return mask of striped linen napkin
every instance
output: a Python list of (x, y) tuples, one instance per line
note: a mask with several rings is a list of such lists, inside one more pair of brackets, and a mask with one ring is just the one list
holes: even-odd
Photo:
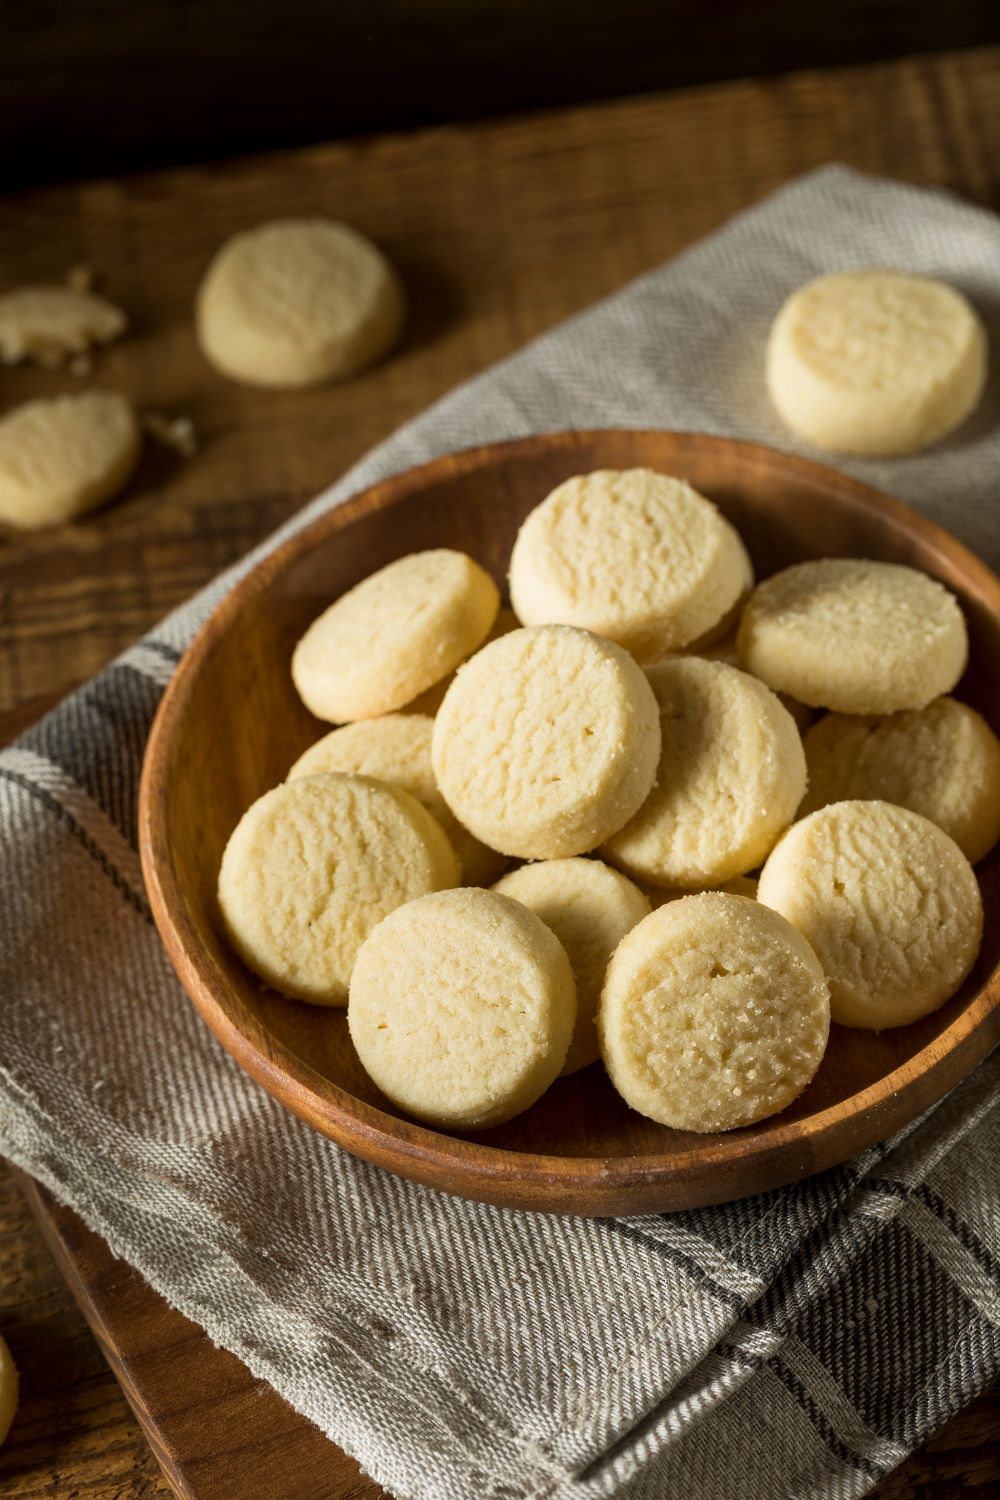
[[(565, 1500), (604, 1496), (714, 1500), (860, 1496), (997, 1376), (1000, 1356), (1000, 1053), (905, 1135), (801, 1184), (716, 1210), (602, 1221), (509, 1212), (453, 1199), (356, 1161), (284, 1111), (225, 1056), (180, 990), (151, 922), (136, 851), (136, 795), (143, 747), (159, 698), (185, 646), (220, 596), (279, 539), (274, 538), (166, 621), (0, 757), (3, 935), (0, 963), (0, 1149), (79, 1213), (167, 1299), (276, 1388), (397, 1496), (421, 1500)], [(942, 194), (881, 182), (832, 166), (785, 188), (703, 243), (456, 391), (375, 451), (278, 534), (283, 537), (368, 483), (449, 449), (567, 425), (699, 428), (794, 447), (768, 407), (759, 376), (763, 340), (773, 311), (794, 286), (825, 270), (883, 264), (941, 276), (966, 291), (992, 322), (1000, 349), (1000, 220)], [(845, 462), (842, 467), (924, 509), (996, 566), (1000, 561), (1000, 431), (995, 390), (983, 416), (927, 455), (899, 462)]]

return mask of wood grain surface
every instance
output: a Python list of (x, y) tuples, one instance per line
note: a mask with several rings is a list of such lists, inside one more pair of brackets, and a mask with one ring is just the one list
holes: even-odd
[[(130, 392), (145, 408), (192, 415), (203, 437), (203, 451), (191, 461), (151, 452), (124, 501), (90, 522), (43, 536), (0, 540), (0, 710), (49, 699), (92, 672), (399, 423), (465, 376), (687, 244), (789, 177), (832, 158), (915, 182), (943, 184), (984, 205), (1000, 209), (1000, 48), (972, 53), (718, 87), (521, 119), (324, 147), (230, 164), (23, 194), (0, 203), (0, 279), (5, 286), (89, 263), (133, 316), (133, 337), (99, 361), (95, 378)], [(278, 397), (225, 384), (204, 367), (194, 346), (188, 313), (196, 279), (221, 236), (269, 214), (316, 210), (342, 214), (375, 235), (401, 264), (414, 310), (403, 347), (393, 360), (351, 386)], [(167, 1492), (140, 1432), (7, 1176), (0, 1185), (0, 1324), (24, 1373), (22, 1405), (0, 1459), (0, 1493), (12, 1500), (64, 1500), (95, 1496), (126, 1500)], [(987, 1500), (1000, 1494), (1000, 1396), (981, 1399), (879, 1488), (881, 1500)], [(209, 1340), (183, 1327), (136, 1277), (142, 1316), (158, 1320), (164, 1350), (179, 1345), (177, 1406), (189, 1405)], [(0, 380), (2, 405), (62, 388), (70, 379), (42, 371), (3, 371)], [(87, 1293), (111, 1320), (118, 1304), (113, 1259), (98, 1241)], [(78, 1260), (85, 1231), (72, 1213), (48, 1210), (47, 1223)]]
[(667, 1128), (628, 1109), (598, 1064), (556, 1081), (531, 1108), (489, 1131), (445, 1132), (418, 1124), (383, 1095), (367, 1075), (349, 1038), (345, 1010), (290, 1002), (261, 984), (226, 942), (216, 896), (222, 850), (247, 807), (283, 780), (297, 756), (329, 730), (302, 705), (288, 670), (293, 649), (308, 624), (337, 596), (402, 555), (445, 544), (470, 554), (502, 588), (517, 528), (538, 500), (575, 473), (643, 468), (681, 476), (714, 501), (746, 543), (758, 579), (806, 558), (859, 555), (919, 568), (941, 580), (959, 597), (970, 628), (970, 666), (955, 691), (1000, 728), (1000, 580), (954, 538), (905, 506), (832, 469), (755, 444), (710, 435), (633, 430), (555, 432), (467, 449), (384, 480), (324, 515), (272, 552), (233, 588), (205, 625), (170, 683), (149, 739), (139, 796), (139, 839), (146, 887), (157, 926), (189, 996), (222, 1044), (253, 1077), (303, 1119), (355, 1154), (419, 1182), (505, 1207), (593, 1215), (633, 1215), (704, 1206), (776, 1188), (849, 1159), (912, 1121), (946, 1093), (1000, 1042), (1000, 849), (977, 866), (985, 909), (985, 935), (976, 965), (957, 995), (919, 1023), (875, 1033), (833, 1025), (822, 1065), (807, 1089), (785, 1111), (738, 1131), (704, 1134)]
[(692, 6), (688, 0), (384, 0), (331, 4), (329, 0), (295, 0), (291, 25), (287, 0), (204, 0), (182, 8), (173, 0), (108, 0), (84, 5), (77, 0), (0, 0), (0, 138), (18, 137), (18, 150), (4, 160), (5, 176), (19, 184), (205, 160), (352, 135), (504, 114), (815, 66), (831, 67), (1000, 42), (1000, 8), (990, 0), (767, 0), (717, 0), (712, 6)]

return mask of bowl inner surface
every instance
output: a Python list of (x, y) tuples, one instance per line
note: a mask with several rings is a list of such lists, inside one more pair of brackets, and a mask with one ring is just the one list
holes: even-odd
[[(970, 628), (971, 664), (957, 694), (996, 723), (1000, 692), (1000, 621), (960, 549), (892, 505), (884, 509), (862, 488), (827, 471), (750, 446), (666, 433), (574, 433), (498, 446), (482, 456), (406, 475), (396, 504), (375, 509), (361, 496), (273, 556), (227, 601), (175, 704), (177, 714), (167, 758), (162, 823), (172, 874), (216, 988), (224, 989), (234, 1015), (254, 1015), (272, 1039), (278, 1071), (284, 1048), (321, 1078), (391, 1116), (398, 1114), (366, 1077), (349, 1042), (345, 1013), (288, 1001), (265, 991), (231, 951), (223, 935), (214, 891), (224, 843), (247, 805), (284, 777), (298, 754), (329, 728), (310, 717), (295, 693), (288, 668), (293, 645), (309, 622), (340, 593), (387, 562), (416, 549), (447, 546), (470, 552), (502, 585), (519, 521), (564, 477), (593, 468), (645, 465), (685, 476), (714, 501), (739, 529), (761, 578), (800, 558), (856, 554), (914, 565), (942, 579), (962, 600)], [(933, 1043), (972, 1004), (988, 1013), (993, 1002), (980, 993), (1000, 960), (1000, 862), (996, 852), (978, 868), (986, 906), (986, 933), (979, 961), (961, 993), (935, 1014), (910, 1027), (878, 1034), (833, 1027), (826, 1059), (810, 1088), (785, 1113), (732, 1136), (750, 1136), (763, 1146), (788, 1124), (843, 1104)], [(709, 1138), (666, 1129), (628, 1110), (597, 1065), (556, 1083), (531, 1110), (500, 1127), (469, 1137), (482, 1145), (558, 1157), (643, 1158), (704, 1148)], [(401, 1123), (400, 1130), (415, 1139), (428, 1133)]]

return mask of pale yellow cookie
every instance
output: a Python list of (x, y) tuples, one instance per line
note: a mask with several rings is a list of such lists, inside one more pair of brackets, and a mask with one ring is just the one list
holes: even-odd
[(567, 953), (576, 980), (577, 1020), (573, 1040), (561, 1072), (567, 1075), (597, 1060), (600, 1052), (594, 1021), (608, 961), (624, 936), (650, 911), (650, 903), (639, 889), (623, 875), (596, 859), (570, 858), (526, 864), (506, 875), (493, 888), (527, 906), (553, 931)]
[(361, 775), (402, 788), (428, 809), (440, 824), (458, 856), (464, 881), (470, 885), (486, 885), (494, 881), (504, 868), (505, 858), (479, 842), (458, 822), (436, 785), (431, 756), (433, 720), (425, 715), (396, 713), (343, 726), (331, 731), (303, 753), (288, 772), (288, 779), (337, 772)]
[(908, 808), (933, 821), (949, 835), (973, 864), (983, 859), (1000, 837), (1000, 742), (981, 715), (951, 697), (941, 697), (922, 709), (880, 718), (828, 714), (805, 735), (804, 744), (809, 772), (809, 787), (799, 811), (799, 817), (836, 801), (878, 799)]
[(641, 664), (650, 663), (699, 639), (721, 622), (753, 584), (752, 565), (739, 536), (713, 505), (683, 480), (642, 469), (622, 471), (598, 471), (566, 480), (529, 514), (519, 530), (509, 565), (512, 608), (524, 625), (558, 622), (585, 628), (623, 645)]
[(661, 751), (654, 789), (634, 817), (603, 845), (606, 856), (636, 878), (666, 887), (702, 888), (717, 885), (759, 866), (795, 813), (806, 787), (805, 757), (795, 722), (764, 683), (732, 666), (696, 657), (675, 657), (648, 669), (647, 676), (658, 703), (661, 728)]
[[(451, 673), (405, 706), (404, 712), (429, 715), (432, 719), (436, 715), (455, 674)], [(520, 627), (519, 622), (511, 609), (502, 605), (486, 638), (477, 649)]]
[(985, 328), (974, 309), (960, 292), (937, 280), (885, 270), (863, 270), (820, 277), (791, 295), (773, 323), (766, 356), (767, 385), (776, 409), (787, 425), (806, 439), (828, 450), (887, 457), (910, 454), (940, 439), (959, 425), (978, 403), (986, 382), (988, 350)]
[(983, 906), (974, 871), (956, 844), (935, 824), (918, 814), (882, 801), (844, 801), (822, 808), (792, 826), (771, 854), (759, 878), (758, 901), (781, 912), (805, 936), (815, 950), (829, 979), (833, 1020), (852, 1027), (879, 1029), (908, 1024), (937, 1009), (958, 989), (976, 958), (982, 933)]
[(334, 602), (307, 630), (293, 651), (292, 677), (303, 701), (315, 716), (336, 723), (364, 719), (399, 709), (447, 675), (483, 642), (500, 606), (498, 590), (489, 575), (467, 555), (448, 549), (436, 549), (405, 556), (369, 576)]
[(67, 286), (34, 285), (21, 287), (0, 296), (0, 363), (9, 365), (30, 361), (49, 367), (59, 367), (76, 355), (84, 355), (94, 346), (108, 344), (122, 335), (128, 323), (120, 308), (92, 292)]
[(807, 1087), (822, 1061), (829, 1033), (830, 1005), (826, 980), (812, 948), (786, 920), (752, 900), (719, 892), (706, 892), (666, 904), (636, 926), (622, 942), (608, 966), (598, 1018), (602, 1054), (613, 1085), (634, 1110), (674, 1129), (707, 1132), (744, 1127), (785, 1108)]
[(56, 525), (95, 509), (122, 489), (131, 475), (141, 450), (141, 432), (134, 411), (124, 396), (104, 391), (90, 391), (31, 401), (13, 409), (0, 421), (0, 522), (25, 529)]
[(0, 1336), (0, 1445), (5, 1440), (17, 1408), (19, 1382), (18, 1373), (5, 1340)]
[(652, 787), (661, 744), (656, 699), (642, 671), (625, 651), (611, 642), (573, 627), (553, 625), (513, 631), (476, 654), (458, 673), (435, 720), (432, 752), (436, 781), (453, 812), (482, 842), (507, 854), (529, 859), (562, 858), (592, 850), (625, 823), (639, 808)]
[(440, 826), (422, 804), (402, 790), (362, 777), (330, 774), (289, 781), (262, 796), (245, 813), (227, 843), (219, 873), (218, 899), (229, 937), (246, 964), (270, 986), (288, 996), (319, 1005), (344, 1006), (356, 953), (373, 927), (393, 909), (424, 894), (458, 884), (458, 861)]
[(914, 568), (862, 559), (824, 559), (799, 563), (776, 574), (757, 587), (745, 607), (739, 629), (739, 651), (743, 667), (774, 688), (812, 706), (850, 714), (884, 714), (921, 707), (954, 687), (965, 669), (969, 649), (965, 621), (956, 598), (942, 584)]
[(347, 1024), (358, 1056), (375, 1083), (392, 1102), (417, 1118), (450, 1129), (479, 1129), (499, 1123), (528, 1108), (558, 1076), (570, 1043), (576, 1016), (575, 984), (567, 955), (551, 931), (526, 907), (496, 892), (466, 888), (423, 897), (395, 911), (375, 928), (359, 953), (351, 985)]
[(342, 223), (319, 218), (270, 222), (232, 237), (216, 253), (199, 288), (196, 307), (196, 330), (203, 353), (216, 368), (233, 379), (261, 387), (301, 387), (351, 375), (380, 358), (397, 338), (403, 317), (403, 294), (397, 275), (383, 254), (369, 239)]

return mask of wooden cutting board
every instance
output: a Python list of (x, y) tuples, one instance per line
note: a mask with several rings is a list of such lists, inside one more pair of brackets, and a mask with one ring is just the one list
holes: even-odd
[(255, 1379), (237, 1357), (215, 1346), (204, 1332), (161, 1299), (134, 1269), (111, 1255), (105, 1242), (31, 1179), (18, 1172), (17, 1178), (55, 1260), (122, 1388), (171, 1487), (184, 1500), (330, 1500), (378, 1500), (386, 1492), (362, 1475), (358, 1465), (290, 1407), (271, 1387)]
[[(538, 116), (277, 154), (226, 165), (47, 189), (0, 202), (0, 283), (60, 276), (74, 263), (89, 263), (134, 317), (131, 338), (99, 361), (94, 378), (126, 391), (147, 408), (192, 415), (204, 441), (202, 453), (186, 463), (151, 451), (124, 502), (83, 524), (36, 537), (0, 539), (0, 710), (23, 708), (6, 722), (10, 734), (114, 655), (402, 421), (465, 377), (689, 243), (791, 177), (833, 159), (908, 180), (944, 185), (1000, 209), (1000, 48), (975, 53), (733, 84)], [(369, 1500), (380, 1493), (336, 1447), (153, 1292), (70, 1212), (27, 1183), (31, 1208), (177, 1494), (192, 1500)], [(413, 304), (404, 346), (380, 369), (342, 388), (300, 393), (251, 392), (220, 380), (200, 360), (190, 329), (191, 294), (208, 256), (223, 236), (268, 216), (321, 211), (344, 214), (380, 240), (400, 264)], [(0, 1454), (0, 1493), (8, 1500), (146, 1500), (164, 1489), (136, 1453), (132, 1421), (115, 1406), (98, 1459), (88, 1462), (87, 1427), (98, 1389), (111, 1412), (105, 1376), (77, 1352), (78, 1328), (57, 1338), (23, 1265), (37, 1261), (35, 1230), (15, 1215), (0, 1227), (9, 1279), (0, 1285), (1, 1320), (25, 1372), (21, 1411)], [(981, 1400), (878, 1489), (881, 1500), (985, 1499), (1000, 1486), (999, 1397)], [(0, 371), (3, 405), (62, 389), (67, 378), (45, 371)]]

